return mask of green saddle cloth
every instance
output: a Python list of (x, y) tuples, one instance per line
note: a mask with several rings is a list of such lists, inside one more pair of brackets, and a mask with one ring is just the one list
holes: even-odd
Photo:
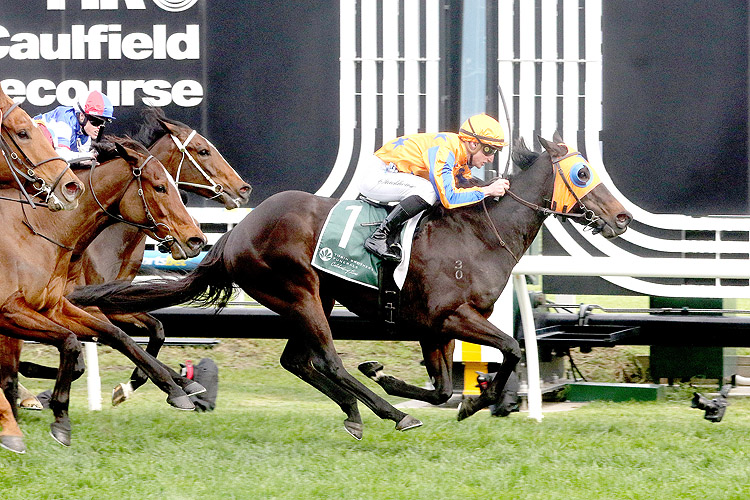
[(387, 214), (386, 210), (358, 200), (341, 200), (333, 208), (327, 218), (316, 246), (312, 262), (315, 268), (351, 281), (376, 289), (378, 288), (378, 270), (381, 259), (368, 252), (364, 247), (364, 242), (374, 231)]

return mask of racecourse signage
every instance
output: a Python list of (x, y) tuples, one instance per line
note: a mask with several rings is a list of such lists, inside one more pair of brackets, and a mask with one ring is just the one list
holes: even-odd
[[(0, 23), (0, 62), (2, 66), (2, 85), (7, 94), (17, 101), (31, 107), (48, 108), (61, 104), (71, 105), (90, 90), (97, 89), (107, 94), (116, 107), (138, 106), (142, 103), (158, 106), (175, 105), (184, 108), (198, 107), (204, 100), (205, 86), (202, 81), (204, 53), (201, 19), (201, 10), (194, 0), (36, 0), (5, 7)], [(29, 16), (29, 9), (34, 2), (40, 11)]]

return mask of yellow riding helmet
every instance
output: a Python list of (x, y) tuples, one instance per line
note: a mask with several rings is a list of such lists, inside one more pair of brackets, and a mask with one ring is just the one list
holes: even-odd
[(477, 142), (499, 149), (508, 144), (504, 140), (504, 132), (502, 127), (497, 120), (483, 113), (468, 118), (461, 126), (459, 130), (459, 138), (465, 141), (473, 142)]

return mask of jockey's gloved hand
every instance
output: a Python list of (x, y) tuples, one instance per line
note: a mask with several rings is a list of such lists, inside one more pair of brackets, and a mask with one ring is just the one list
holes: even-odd
[(80, 155), (67, 161), (72, 168), (90, 167), (96, 163), (96, 157), (91, 153), (81, 153)]

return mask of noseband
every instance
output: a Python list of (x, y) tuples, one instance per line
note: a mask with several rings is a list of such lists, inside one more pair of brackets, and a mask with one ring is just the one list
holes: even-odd
[[(132, 169), (132, 174), (138, 185), (138, 194), (143, 203), (146, 218), (151, 222), (150, 226), (129, 221), (119, 215), (109, 212), (98, 199), (93, 184), (93, 176), (96, 162), (92, 162), (89, 180), (89, 187), (94, 199), (104, 213), (110, 217), (120, 222), (151, 232), (154, 238), (159, 244), (159, 249), (168, 249), (174, 242), (174, 238), (171, 234), (171, 228), (166, 224), (156, 221), (148, 207), (142, 185), (141, 175), (143, 170), (148, 162), (155, 157), (149, 155), (141, 165)], [(160, 227), (167, 228), (167, 235), (163, 238), (159, 237), (157, 232)]]
[[(69, 165), (60, 173), (51, 186), (48, 185), (45, 180), (35, 174), (34, 169), (46, 163), (57, 160), (67, 161), (59, 156), (53, 157), (34, 164), (27, 155), (14, 139), (10, 133), (8, 133), (8, 138), (15, 148), (21, 154), (21, 158), (15, 151), (13, 151), (0, 133), (0, 148), (7, 165), (17, 184), (26, 200), (22, 200), (10, 199), (12, 201), (27, 203), (35, 208), (36, 204), (23, 185), (21, 178), (29, 182), (38, 191), (32, 196), (36, 196), (42, 193), (46, 194), (45, 203), (36, 203), (44, 207), (49, 202), (50, 198), (54, 198), (54, 192), (65, 173), (70, 167)], [(14, 103), (4, 114), (0, 109), (0, 125), (4, 122), (5, 118), (18, 106), (18, 103)], [(9, 198), (2, 197), (2, 199), (9, 199)], [(4, 124), (1, 128), (5, 129)]]

